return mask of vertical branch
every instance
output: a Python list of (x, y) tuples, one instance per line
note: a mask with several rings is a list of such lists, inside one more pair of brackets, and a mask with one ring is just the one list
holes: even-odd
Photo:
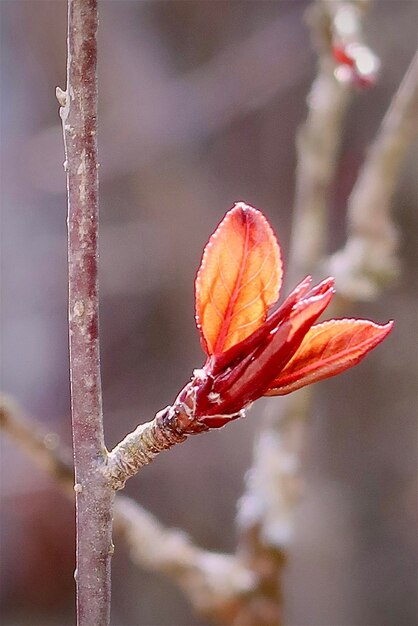
[[(257, 604), (249, 602), (246, 615), (250, 624), (277, 625), (283, 622), (280, 576), (286, 561), (287, 550), (292, 539), (294, 510), (301, 493), (300, 454), (310, 408), (311, 388), (304, 388), (282, 400), (281, 413), (274, 409), (268, 412), (254, 450), (254, 460), (248, 473), (244, 493), (239, 503), (238, 522), (240, 533), (240, 553), (247, 567), (254, 567), (264, 584)], [(354, 2), (317, 0), (308, 9), (307, 17), (313, 41), (318, 54), (318, 71), (308, 98), (308, 112), (306, 120), (298, 133), (295, 203), (292, 221), (292, 234), (287, 279), (290, 284), (298, 282), (304, 275), (314, 273), (325, 255), (328, 230), (328, 209), (330, 188), (334, 179), (345, 117), (352, 95), (351, 85), (337, 79), (332, 52), (333, 40), (345, 38), (340, 31), (341, 11), (349, 12), (353, 28), (351, 35), (357, 42), (362, 40), (362, 9)]]
[(328, 7), (326, 2), (318, 1), (309, 7), (307, 19), (311, 32), (313, 43), (318, 53), (318, 72), (308, 97), (308, 110), (307, 119), (299, 130), (297, 138), (297, 158), (296, 183), (288, 275), (289, 285), (298, 282), (306, 273), (312, 273), (322, 256), (326, 247), (329, 193), (337, 165), (337, 156), (341, 141), (341, 128), (351, 97), (352, 90), (349, 85), (337, 80), (334, 75), (335, 63), (331, 53), (334, 25), (333, 21), (334, 13), (341, 3)]
[(346, 245), (328, 260), (329, 271), (335, 276), (339, 293), (346, 299), (368, 300), (378, 296), (380, 289), (393, 279), (399, 273), (399, 262), (397, 258), (398, 232), (391, 218), (391, 202), (399, 177), (400, 169), (408, 149), (417, 132), (418, 94), (418, 53), (416, 53), (400, 85), (382, 122), (376, 137), (370, 147), (348, 201), (347, 216), (348, 235)]
[(109, 623), (110, 603), (110, 560), (112, 548), (111, 534), (112, 530), (111, 513), (113, 493), (99, 468), (104, 461), (105, 451), (103, 430), (98, 327), (98, 226), (99, 222), (98, 203), (97, 118), (97, 0), (68, 0), (67, 83), (65, 94), (59, 89), (57, 95), (62, 106), (61, 110), (66, 158), (68, 204), (69, 319), (71, 402), (76, 492), (76, 550), (77, 616), (79, 626), (105, 625)]

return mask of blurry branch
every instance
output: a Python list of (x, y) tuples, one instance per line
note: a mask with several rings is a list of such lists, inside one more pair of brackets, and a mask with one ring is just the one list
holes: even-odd
[[(307, 18), (315, 48), (318, 54), (318, 72), (309, 95), (307, 119), (299, 131), (297, 142), (297, 157), (296, 186), (288, 276), (292, 284), (308, 274), (315, 273), (325, 255), (328, 231), (328, 209), (330, 190), (335, 175), (344, 121), (352, 93), (351, 84), (337, 80), (332, 50), (335, 40), (344, 40), (345, 33), (341, 31), (341, 11), (348, 11), (351, 19), (350, 40), (362, 41), (362, 10), (357, 2), (330, 2), (318, 0), (308, 8)], [(240, 548), (247, 557), (245, 563), (261, 575), (266, 571), (265, 604), (265, 615), (251, 611), (249, 623), (278, 624), (282, 622), (282, 609), (280, 577), (286, 557), (286, 551), (292, 539), (294, 510), (301, 494), (300, 453), (310, 408), (311, 390), (309, 386), (283, 399), (280, 414), (273, 408), (268, 413), (255, 446), (253, 464), (247, 475), (245, 491), (239, 503), (237, 522), (240, 530)]]
[(286, 550), (292, 539), (294, 509), (300, 498), (301, 488), (299, 475), (301, 450), (305, 424), (308, 414), (310, 395), (310, 386), (283, 398), (279, 414), (275, 407), (267, 408), (265, 422), (254, 447), (254, 457), (253, 464), (247, 475), (245, 492), (239, 502), (238, 523), (244, 544), (246, 535), (257, 529), (259, 543), (278, 551), (284, 559)]
[(307, 99), (308, 111), (306, 120), (298, 132), (297, 141), (297, 159), (296, 184), (292, 231), (289, 258), (288, 280), (290, 285), (298, 281), (305, 275), (314, 271), (325, 251), (327, 236), (328, 208), (330, 186), (333, 180), (337, 165), (337, 156), (342, 137), (341, 130), (352, 92), (349, 85), (338, 81), (334, 76), (335, 62), (332, 56), (333, 24), (331, 12), (335, 15), (335, 7), (345, 3), (329, 3), (318, 1), (309, 7), (306, 16), (313, 42), (318, 54), (318, 72)]
[[(196, 610), (215, 618), (221, 623), (228, 623), (249, 594), (253, 593), (256, 586), (256, 576), (242, 564), (239, 559), (232, 555), (210, 552), (195, 546), (187, 534), (178, 529), (165, 528), (153, 515), (128, 498), (118, 494), (114, 504), (114, 518), (115, 534), (124, 540), (133, 564), (149, 570), (165, 573), (173, 582), (181, 588)], [(60, 445), (58, 435), (47, 432), (34, 420), (24, 417), (19, 407), (8, 397), (0, 395), (0, 429), (40, 467), (46, 470), (56, 481), (67, 496), (74, 499), (73, 468), (71, 464), (71, 452)]]
[(45, 431), (35, 420), (25, 418), (17, 405), (10, 397), (0, 394), (0, 429), (37, 465), (43, 469), (58, 482), (61, 488), (68, 494), (74, 497), (74, 483), (71, 450), (60, 447), (60, 440), (59, 435)]
[(297, 139), (297, 166), (293, 224), (290, 249), (288, 278), (289, 284), (293, 284), (306, 274), (314, 272), (323, 258), (326, 250), (328, 233), (328, 219), (330, 188), (333, 183), (338, 162), (338, 155), (343, 135), (342, 130), (347, 110), (352, 98), (353, 77), (349, 78), (339, 72), (334, 55), (335, 48), (350, 49), (350, 45), (361, 49), (374, 64), (378, 64), (378, 60), (363, 42), (362, 19), (369, 4), (369, 0), (338, 1), (318, 0), (309, 7), (306, 13), (306, 20), (310, 28), (313, 43), (318, 55), (318, 72), (307, 99), (308, 105), (307, 119), (299, 131)]
[(399, 265), (396, 253), (398, 239), (396, 227), (391, 221), (390, 206), (399, 176), (400, 168), (407, 151), (417, 132), (418, 108), (418, 54), (416, 54), (381, 124), (379, 131), (369, 150), (348, 201), (348, 238), (345, 247), (333, 255), (328, 261), (329, 272), (335, 276), (338, 291), (343, 297), (353, 300), (373, 299), (378, 295), (381, 287), (398, 275)]
[(166, 573), (182, 590), (199, 612), (214, 618), (222, 624), (231, 623), (241, 604), (247, 601), (246, 597), (256, 590), (256, 577), (252, 571), (245, 568), (236, 556), (206, 551), (194, 545), (186, 534), (178, 529), (167, 529), (152, 515), (128, 498), (118, 495), (115, 502), (115, 530), (119, 531), (127, 544), (132, 561), (145, 569)]
[[(348, 3), (344, 2), (329, 3), (318, 0), (307, 10), (307, 20), (311, 30), (311, 36), (318, 54), (318, 72), (307, 100), (308, 104), (307, 118), (299, 132), (297, 140), (298, 163), (296, 173), (296, 187), (288, 275), (291, 282), (297, 281), (317, 268), (325, 252), (327, 232), (329, 190), (335, 173), (338, 149), (340, 145), (344, 119), (351, 93), (349, 86), (338, 81), (334, 75), (335, 63), (332, 57), (333, 31), (338, 8), (345, 8)], [(286, 546), (290, 539), (292, 522), (290, 513), (294, 506), (297, 477), (301, 427), (293, 425), (306, 419), (310, 388), (305, 388), (283, 400), (283, 415), (268, 420), (255, 447), (254, 463), (249, 473), (246, 490), (240, 503), (238, 518), (242, 530), (258, 526), (261, 540), (280, 549)], [(357, 30), (359, 38), (361, 27), (358, 21)], [(359, 21), (361, 12), (356, 14)]]
[(112, 507), (114, 492), (100, 471), (100, 465), (105, 459), (100, 362), (98, 308), (98, 241), (99, 219), (98, 189), (97, 114), (98, 91), (97, 78), (97, 35), (98, 21), (97, 0), (68, 0), (67, 69), (66, 90), (57, 89), (64, 140), (67, 180), (68, 218), (69, 349), (72, 427), (76, 492), (76, 554), (77, 626), (107, 625), (110, 620), (112, 533)]
[[(330, 47), (339, 21), (338, 10), (351, 10), (352, 17), (357, 16), (357, 27), (359, 39), (361, 34), (361, 3), (323, 2), (318, 0), (309, 11), (309, 21), (319, 51), (319, 70), (308, 99), (308, 117), (298, 136), (298, 164), (296, 180), (296, 193), (289, 267), (290, 280), (295, 281), (322, 265), (326, 253), (329, 192), (335, 173), (337, 156), (345, 115), (350, 99), (349, 84), (339, 82), (334, 74)], [(393, 274), (397, 263), (393, 257), (396, 240), (394, 229), (389, 219), (389, 205), (399, 174), (401, 162), (416, 131), (417, 96), (417, 62), (415, 58), (393, 101), (352, 192), (348, 209), (349, 240), (343, 251), (332, 257), (332, 274), (336, 274), (338, 287), (347, 298), (376, 297), (379, 284), (387, 273)], [(265, 562), (270, 562), (270, 576), (275, 575), (277, 583), (285, 558), (286, 550), (292, 538), (294, 510), (301, 493), (300, 464), (300, 451), (310, 407), (311, 389), (305, 388), (283, 399), (282, 412), (278, 415), (270, 409), (255, 448), (253, 465), (248, 474), (246, 489), (239, 506), (238, 519), (243, 549), (251, 558), (244, 561), (249, 568), (261, 554), (264, 571), (268, 569)], [(280, 603), (280, 594), (276, 589), (276, 599)], [(339, 313), (344, 312), (340, 302)], [(275, 594), (269, 593), (273, 602)]]

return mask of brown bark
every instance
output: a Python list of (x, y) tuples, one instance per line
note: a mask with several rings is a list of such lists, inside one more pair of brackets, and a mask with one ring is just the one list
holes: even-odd
[(68, 205), (69, 319), (69, 332), (72, 422), (75, 472), (77, 548), (76, 552), (77, 622), (79, 626), (105, 625), (109, 623), (110, 609), (110, 562), (112, 550), (112, 529), (111, 510), (114, 493), (100, 470), (106, 454), (103, 433), (98, 324), (98, 282), (97, 278), (99, 213), (98, 208), (97, 113), (97, 0), (68, 0), (68, 35), (67, 84), (65, 94), (59, 93), (66, 157)]

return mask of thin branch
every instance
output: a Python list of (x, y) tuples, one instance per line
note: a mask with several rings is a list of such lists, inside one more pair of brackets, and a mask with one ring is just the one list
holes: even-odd
[(170, 448), (175, 444), (184, 442), (188, 434), (177, 414), (174, 407), (169, 406), (157, 413), (153, 420), (140, 425), (132, 432), (127, 435), (107, 456), (106, 464), (102, 469), (104, 474), (115, 490), (123, 488), (127, 479), (135, 475), (141, 467), (148, 464), (161, 452)]
[[(125, 542), (130, 558), (134, 564), (147, 570), (163, 573), (179, 586), (196, 610), (215, 619), (224, 624), (233, 622), (233, 618), (249, 595), (254, 594), (257, 588), (257, 581), (254, 573), (244, 567), (240, 559), (232, 555), (210, 552), (195, 545), (187, 534), (178, 529), (166, 528), (149, 512), (129, 498), (118, 495), (114, 504), (114, 518), (115, 534)], [(11, 399), (5, 396), (0, 396), (0, 427), (7, 436), (39, 466), (48, 472), (71, 499), (74, 497), (73, 474), (70, 451), (62, 447), (56, 434), (45, 431), (35, 420), (25, 418), (20, 409)]]
[(38, 423), (34, 420), (25, 418), (20, 408), (10, 397), (0, 394), (0, 429), (37, 465), (43, 469), (58, 482), (61, 488), (74, 498), (74, 486), (72, 460), (72, 452), (68, 449), (63, 449), (58, 435), (47, 431)]
[(113, 548), (111, 536), (112, 529), (111, 510), (114, 493), (99, 469), (105, 458), (102, 412), (98, 325), (98, 282), (97, 277), (99, 213), (98, 209), (97, 106), (97, 0), (68, 0), (67, 83), (65, 94), (59, 90), (57, 95), (62, 105), (61, 110), (66, 158), (68, 206), (69, 317), (71, 403), (76, 490), (77, 568), (76, 576), (77, 592), (77, 620), (79, 626), (105, 626), (110, 621), (110, 561)]
[(129, 548), (130, 556), (133, 562), (147, 569), (164, 573), (170, 577), (183, 591), (197, 611), (213, 619), (220, 624), (233, 624), (242, 607), (247, 602), (249, 597), (257, 594), (258, 582), (256, 575), (244, 566), (241, 560), (233, 555), (211, 552), (202, 549), (193, 544), (188, 535), (178, 529), (167, 529), (153, 516), (128, 498), (118, 495), (115, 502), (115, 530), (121, 533)]
[(348, 205), (348, 239), (344, 248), (332, 256), (328, 262), (330, 271), (336, 278), (338, 292), (347, 299), (356, 300), (376, 298), (381, 288), (399, 274), (399, 264), (396, 254), (398, 241), (397, 230), (391, 219), (390, 211), (392, 198), (398, 181), (400, 168), (417, 131), (418, 105), (418, 54), (416, 54), (382, 122), (376, 138), (371, 146), (349, 198)]
[[(344, 39), (344, 33), (339, 32), (341, 11), (350, 11), (353, 28), (349, 37), (362, 41), (362, 8), (355, 2), (330, 2), (318, 0), (308, 9), (307, 17), (314, 43), (318, 53), (318, 73), (308, 97), (308, 112), (306, 121), (299, 132), (297, 142), (298, 164), (296, 174), (296, 187), (289, 263), (287, 279), (293, 284), (305, 275), (314, 273), (324, 257), (327, 243), (328, 208), (330, 197), (330, 190), (335, 174), (344, 121), (352, 93), (350, 84), (338, 80), (335, 75), (335, 62), (332, 56), (332, 48), (335, 38)], [(307, 387), (283, 399), (281, 411), (272, 408), (267, 415), (255, 446), (253, 463), (247, 475), (245, 491), (239, 503), (237, 522), (240, 530), (240, 548), (247, 556), (246, 565), (258, 572), (265, 572), (265, 616), (259, 611), (255, 613), (249, 604), (249, 623), (278, 624), (282, 622), (281, 608), (280, 577), (286, 558), (286, 551), (293, 537), (293, 514), (301, 493), (300, 454), (310, 407), (311, 389)]]
[[(329, 195), (337, 164), (337, 155), (341, 142), (341, 129), (351, 97), (350, 85), (337, 80), (334, 73), (335, 62), (332, 56), (332, 44), (336, 13), (334, 3), (327, 3), (320, 0), (310, 6), (306, 14), (313, 42), (318, 54), (318, 72), (308, 96), (308, 114), (305, 122), (298, 132), (297, 143), (297, 162), (295, 196), (289, 259), (288, 280), (292, 285), (308, 273), (312, 273), (326, 250)], [(348, 4), (339, 2), (336, 6)]]
[(282, 405), (279, 415), (276, 408), (272, 407), (266, 413), (264, 426), (255, 445), (253, 466), (247, 474), (246, 489), (239, 503), (238, 521), (241, 532), (245, 534), (257, 528), (261, 542), (275, 549), (285, 557), (285, 552), (293, 537), (293, 519), (295, 506), (300, 499), (301, 487), (299, 475), (300, 467), (300, 454), (305, 426), (309, 412), (310, 388), (304, 388), (298, 392), (282, 398)]

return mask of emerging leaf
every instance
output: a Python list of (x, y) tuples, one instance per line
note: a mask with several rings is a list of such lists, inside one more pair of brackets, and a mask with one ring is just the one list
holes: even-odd
[(292, 358), (271, 385), (265, 395), (284, 395), (311, 383), (336, 375), (355, 365), (365, 357), (367, 353), (385, 338), (393, 326), (393, 321), (383, 326), (367, 320), (344, 319), (340, 320), (333, 320), (320, 324), (312, 326), (305, 336), (299, 348)]
[(254, 401), (264, 395), (283, 395), (309, 384), (337, 374), (356, 364), (390, 332), (393, 322), (381, 326), (367, 320), (332, 320), (322, 324), (314, 325), (330, 302), (334, 292), (334, 278), (330, 277), (311, 287), (312, 279), (308, 276), (291, 292), (280, 306), (271, 307), (277, 302), (282, 278), (282, 267), (279, 245), (268, 222), (261, 212), (243, 203), (237, 203), (225, 216), (206, 246), (196, 280), (196, 321), (201, 334), (202, 344), (208, 357), (203, 367), (194, 371), (192, 378), (176, 398), (177, 414), (183, 416), (188, 432), (199, 433), (202, 429), (217, 428), (243, 416), (246, 408)]
[(214, 384), (214, 391), (222, 395), (228, 411), (234, 412), (242, 403), (246, 404), (261, 396), (271, 387), (271, 383), (298, 349), (308, 330), (328, 305), (333, 295), (333, 288), (331, 283), (328, 289), (322, 294), (311, 297), (299, 302), (292, 312), (277, 328), (268, 334), (264, 341), (226, 376), (226, 380)]
[(233, 362), (239, 360), (240, 356), (248, 354), (258, 346), (272, 330), (274, 330), (290, 313), (295, 305), (307, 292), (311, 283), (311, 277), (307, 276), (293, 291), (285, 300), (282, 305), (270, 313), (266, 319), (265, 323), (249, 336), (218, 356), (211, 359), (211, 371), (215, 374), (233, 364)]
[(196, 321), (202, 337), (204, 349), (208, 355), (219, 355), (246, 338), (263, 325), (266, 319), (268, 309), (278, 300), (282, 277), (282, 267), (279, 244), (268, 222), (261, 212), (241, 202), (235, 204), (222, 221), (210, 239), (204, 251), (202, 261), (196, 279)]

